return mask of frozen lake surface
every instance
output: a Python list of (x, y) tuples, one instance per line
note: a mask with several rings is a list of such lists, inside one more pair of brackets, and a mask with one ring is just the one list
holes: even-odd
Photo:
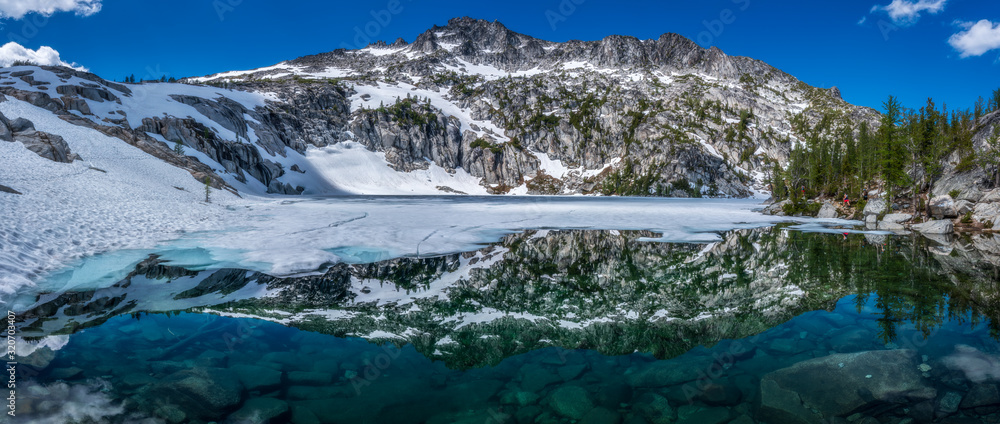
[[(100, 287), (117, 282), (150, 254), (157, 254), (171, 265), (192, 269), (239, 268), (280, 276), (315, 274), (334, 263), (368, 263), (402, 257), (422, 257), (471, 251), (511, 233), (536, 229), (651, 230), (660, 236), (642, 239), (651, 242), (708, 243), (719, 241), (724, 231), (770, 226), (780, 222), (799, 222), (803, 231), (857, 232), (850, 227), (860, 222), (837, 220), (821, 220), (767, 216), (753, 211), (759, 207), (758, 201), (734, 199), (684, 199), (593, 197), (550, 197), (388, 196), (384, 197), (330, 197), (295, 199), (256, 198), (226, 205), (228, 213), (212, 218), (214, 229), (174, 234), (154, 246), (98, 252), (64, 264), (61, 270), (37, 279), (33, 287), (22, 292), (29, 295), (35, 291), (52, 292)], [(34, 243), (66, 244), (73, 241), (58, 238), (46, 239), (44, 233)], [(114, 238), (118, 233), (106, 231), (97, 236), (101, 238)], [(128, 240), (104, 244), (112, 246), (128, 246)], [(10, 266), (15, 274), (19, 267)]]

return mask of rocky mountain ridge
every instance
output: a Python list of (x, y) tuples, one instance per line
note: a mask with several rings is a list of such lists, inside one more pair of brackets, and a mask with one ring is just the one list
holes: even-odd
[(765, 190), (765, 175), (774, 163), (786, 162), (791, 146), (801, 140), (792, 121), (817, 121), (827, 115), (875, 123), (877, 112), (845, 103), (836, 89), (816, 89), (756, 59), (728, 56), (716, 48), (706, 49), (675, 33), (650, 40), (614, 35), (597, 41), (549, 42), (511, 31), (499, 23), (459, 17), (422, 33), (412, 42), (376, 43), (359, 50), (337, 50), (250, 71), (237, 71), (168, 83), (116, 84), (82, 72), (63, 68), (27, 67), (0, 72), (0, 93), (52, 111), (67, 121), (116, 136), (221, 187), (228, 186), (239, 191), (290, 194), (358, 193), (380, 194), (369, 181), (398, 177), (401, 182), (385, 182), (387, 192), (430, 194), (591, 194), (746, 197)]

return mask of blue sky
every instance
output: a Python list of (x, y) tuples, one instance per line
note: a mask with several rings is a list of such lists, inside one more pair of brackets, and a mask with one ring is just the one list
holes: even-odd
[(373, 39), (395, 40), (398, 36), (410, 41), (435, 24), (444, 25), (450, 17), (467, 16), (500, 21), (513, 30), (551, 41), (594, 40), (614, 33), (652, 39), (665, 32), (677, 32), (706, 46), (715, 46), (732, 55), (748, 56), (763, 60), (817, 87), (839, 86), (847, 102), (878, 108), (887, 95), (896, 95), (909, 107), (921, 107), (928, 96), (953, 108), (965, 108), (1000, 85), (1000, 3), (992, 0), (710, 0), (697, 1), (513, 0), (501, 2), (397, 0), (350, 1), (174, 0), (0, 0), (0, 31), (4, 43), (14, 40), (30, 51), (8, 45), (0, 50), (0, 59), (24, 54), (76, 63), (107, 79), (119, 79), (131, 73), (138, 77), (193, 76), (265, 66), (304, 55), (357, 46), (359, 29), (377, 33)]

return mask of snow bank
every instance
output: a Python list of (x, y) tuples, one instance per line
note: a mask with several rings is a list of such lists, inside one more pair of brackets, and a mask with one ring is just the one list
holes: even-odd
[[(154, 248), (158, 242), (179, 237), (180, 233), (218, 227), (226, 216), (234, 216), (224, 207), (239, 200), (226, 192), (215, 192), (213, 205), (203, 203), (204, 189), (188, 172), (169, 165), (116, 138), (111, 138), (93, 130), (67, 123), (50, 112), (14, 99), (0, 103), (0, 112), (11, 119), (23, 117), (32, 121), (37, 130), (62, 135), (73, 152), (82, 156), (83, 160), (68, 164), (53, 162), (30, 152), (21, 143), (0, 143), (0, 182), (23, 193), (19, 195), (0, 193), (0, 216), (4, 217), (0, 230), (0, 302), (8, 300), (19, 288), (33, 284), (48, 272), (65, 267), (79, 259), (104, 252)], [(133, 260), (124, 255), (115, 265), (130, 264)]]

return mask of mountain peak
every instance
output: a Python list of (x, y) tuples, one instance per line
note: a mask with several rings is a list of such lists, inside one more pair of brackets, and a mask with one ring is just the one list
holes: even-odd
[(450, 50), (455, 47), (461, 46), (461, 54), (471, 54), (477, 51), (494, 52), (502, 52), (509, 49), (518, 49), (537, 40), (531, 37), (512, 31), (498, 21), (490, 21), (468, 17), (451, 18), (447, 25), (443, 27), (436, 25), (418, 36), (413, 45), (415, 49), (426, 52), (430, 52), (442, 47)]

